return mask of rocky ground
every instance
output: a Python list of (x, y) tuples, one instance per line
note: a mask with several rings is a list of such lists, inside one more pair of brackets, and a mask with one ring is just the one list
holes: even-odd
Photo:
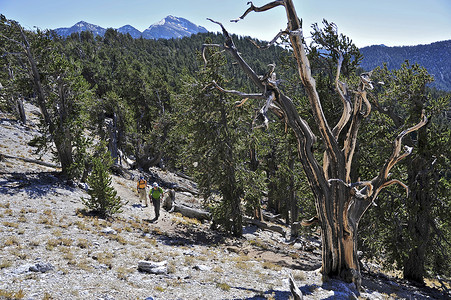
[[(102, 219), (83, 213), (82, 197), (89, 197), (83, 189), (70, 186), (58, 178), (58, 168), (53, 167), (49, 156), (40, 157), (33, 154), (34, 149), (26, 144), (37, 133), (35, 124), (38, 111), (33, 105), (26, 104), (28, 123), (24, 125), (5, 114), (0, 113), (0, 240), (0, 299), (244, 299), (291, 299), (288, 278), (291, 273), (306, 299), (446, 299), (445, 293), (439, 288), (417, 287), (375, 271), (367, 266), (363, 282), (364, 292), (358, 293), (353, 285), (334, 280), (322, 283), (318, 269), (321, 263), (319, 237), (315, 234), (292, 241), (287, 236), (276, 232), (263, 230), (251, 225), (246, 226), (244, 237), (240, 239), (228, 238), (210, 229), (208, 222), (204, 223), (162, 210), (159, 221), (153, 222), (153, 207), (144, 207), (137, 202), (136, 179), (113, 176), (113, 185), (124, 202), (123, 212), (108, 220)], [(185, 179), (165, 171), (153, 168), (151, 175), (159, 180), (179, 185), (193, 184)], [(188, 192), (176, 192), (175, 201), (193, 205), (200, 201)], [(48, 166), (22, 160), (25, 158), (48, 162)]]

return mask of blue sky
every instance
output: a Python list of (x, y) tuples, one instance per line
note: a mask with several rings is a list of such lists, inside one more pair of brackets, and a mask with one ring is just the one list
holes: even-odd
[[(169, 15), (185, 18), (198, 25), (204, 26), (210, 31), (219, 31), (219, 27), (205, 19), (211, 18), (224, 24), (229, 32), (255, 37), (264, 40), (269, 40), (286, 26), (285, 10), (281, 7), (262, 13), (253, 13), (238, 23), (230, 23), (229, 20), (239, 17), (247, 8), (247, 0), (102, 0), (0, 0), (0, 13), (11, 19), (18, 21), (23, 26), (30, 29), (36, 26), (42, 29), (65, 27), (70, 27), (81, 20), (107, 28), (111, 27), (116, 28), (129, 24), (141, 31)], [(303, 19), (305, 37), (309, 36), (311, 23), (321, 23), (323, 18), (337, 24), (340, 32), (351, 38), (358, 47), (379, 44), (394, 46), (424, 44), (451, 39), (451, 0), (379, 0), (375, 1), (361, 0), (293, 0), (299, 17)], [(253, 0), (254, 5), (259, 6), (270, 2), (270, 0)]]

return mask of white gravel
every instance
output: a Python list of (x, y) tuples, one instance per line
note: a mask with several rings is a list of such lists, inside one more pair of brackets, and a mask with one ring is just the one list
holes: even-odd
[[(148, 221), (153, 218), (153, 208), (137, 206), (136, 182), (113, 176), (113, 183), (122, 199), (128, 202), (123, 211), (112, 220), (105, 220), (81, 214), (83, 206), (80, 198), (88, 196), (83, 189), (70, 187), (59, 180), (57, 169), (23, 161), (19, 159), (6, 158), (0, 161), (0, 298), (47, 299), (267, 299), (291, 299), (287, 277), (291, 272), (306, 299), (433, 299), (422, 295), (414, 288), (378, 281), (364, 281), (365, 293), (358, 294), (352, 285), (333, 280), (323, 284), (319, 273), (315, 270), (320, 264), (318, 241), (310, 242), (310, 251), (299, 250), (309, 242), (304, 239), (290, 246), (284, 237), (277, 233), (259, 230), (253, 227), (246, 227), (244, 239), (229, 239), (209, 230), (208, 224), (201, 224), (163, 210), (161, 219), (154, 223)], [(26, 108), (31, 124), (25, 126), (4, 114), (0, 114), (0, 154), (38, 159), (27, 142), (37, 133), (35, 125), (37, 108), (27, 103)], [(138, 261), (165, 262), (166, 270), (163, 274), (144, 273), (138, 270)], [(176, 199), (193, 201), (193, 195), (177, 193)], [(175, 180), (176, 175), (161, 171), (158, 176), (166, 176), (166, 180)], [(52, 162), (49, 155), (41, 157), (43, 161)]]

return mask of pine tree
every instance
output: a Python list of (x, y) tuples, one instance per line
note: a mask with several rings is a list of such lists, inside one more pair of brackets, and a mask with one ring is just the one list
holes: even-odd
[(111, 216), (116, 213), (122, 212), (121, 208), (123, 205), (119, 196), (117, 196), (117, 191), (111, 186), (112, 182), (112, 179), (110, 175), (109, 170), (112, 164), (112, 159), (104, 144), (99, 147), (99, 152), (97, 156), (92, 157), (92, 171), (88, 177), (87, 182), (89, 186), (88, 192), (90, 199), (82, 198), (83, 204), (90, 210), (103, 217)]

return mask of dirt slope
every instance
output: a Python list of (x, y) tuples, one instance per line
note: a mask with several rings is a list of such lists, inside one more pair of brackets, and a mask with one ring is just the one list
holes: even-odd
[[(16, 298), (33, 299), (290, 299), (288, 274), (292, 273), (305, 299), (437, 299), (443, 296), (433, 290), (421, 289), (384, 276), (366, 275), (363, 284), (366, 292), (358, 294), (352, 285), (333, 280), (323, 284), (320, 275), (316, 270), (320, 267), (320, 244), (317, 236), (290, 241), (280, 234), (247, 226), (243, 239), (231, 239), (209, 229), (209, 223), (202, 223), (163, 210), (160, 220), (151, 223), (154, 208), (139, 206), (135, 180), (113, 176), (113, 185), (124, 202), (123, 212), (108, 221), (80, 213), (84, 208), (80, 198), (88, 196), (82, 188), (69, 186), (58, 178), (58, 169), (24, 161), (20, 158), (34, 159), (53, 164), (49, 155), (38, 157), (27, 143), (37, 132), (35, 124), (38, 110), (27, 102), (26, 108), (30, 123), (25, 126), (7, 115), (0, 113), (0, 154), (4, 155), (0, 162), (0, 299)], [(151, 175), (164, 181), (181, 184), (184, 179), (165, 171), (153, 169)], [(160, 263), (165, 267), (154, 274), (137, 270), (141, 261)], [(176, 192), (176, 201), (194, 204), (200, 201), (188, 193)]]

